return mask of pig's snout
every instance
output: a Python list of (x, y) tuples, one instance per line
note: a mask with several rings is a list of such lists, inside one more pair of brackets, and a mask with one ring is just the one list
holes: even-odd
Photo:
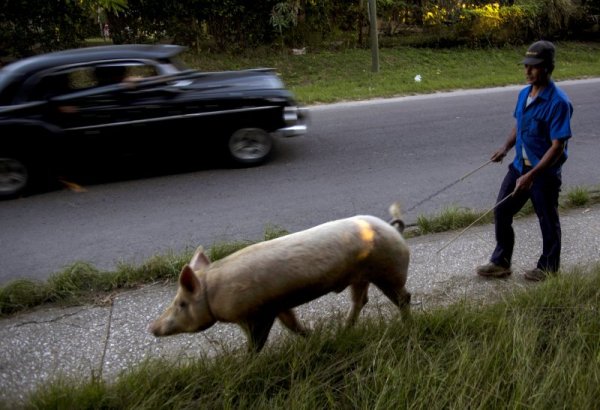
[(155, 323), (156, 322), (150, 322), (147, 327), (147, 331), (155, 336), (158, 336), (158, 332), (157, 327)]
[(149, 323), (147, 328), (148, 332), (152, 333), (155, 337), (165, 336), (166, 334), (160, 321), (156, 320)]

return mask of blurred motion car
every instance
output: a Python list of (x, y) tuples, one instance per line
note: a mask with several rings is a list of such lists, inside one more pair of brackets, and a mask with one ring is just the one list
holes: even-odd
[(274, 70), (266, 68), (213, 72), (204, 72), (188, 69), (179, 61), (178, 56), (185, 48), (177, 45), (111, 45), (53, 52), (19, 60), (0, 69), (0, 198), (15, 197), (57, 177), (69, 164), (97, 160), (97, 166), (109, 169), (114, 158), (143, 157), (151, 164), (186, 154), (199, 161), (200, 154), (224, 153), (232, 163), (246, 166), (264, 163), (272, 153), (275, 138), (302, 135), (307, 131), (307, 109), (298, 105)]

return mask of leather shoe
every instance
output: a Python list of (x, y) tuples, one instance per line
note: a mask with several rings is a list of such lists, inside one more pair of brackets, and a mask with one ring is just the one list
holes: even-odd
[(503, 267), (492, 262), (484, 265), (478, 266), (476, 270), (477, 274), (483, 277), (492, 278), (501, 278), (509, 276), (512, 272), (510, 267)]
[(547, 273), (541, 269), (537, 268), (533, 269), (525, 272), (524, 275), (525, 279), (532, 281), (537, 281), (537, 282), (545, 280), (547, 276)]

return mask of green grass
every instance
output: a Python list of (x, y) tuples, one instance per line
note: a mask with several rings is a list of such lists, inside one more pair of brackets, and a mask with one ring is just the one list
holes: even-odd
[(151, 360), (109, 382), (95, 379), (90, 381), (68, 380), (41, 387), (28, 399), (27, 408), (76, 408), (80, 409), (121, 408), (293, 409), (352, 408), (391, 409), (395, 408), (434, 409), (497, 408), (533, 409), (544, 408), (596, 409), (600, 392), (600, 264), (588, 270), (577, 269), (505, 298), (494, 304), (476, 304), (465, 301), (446, 307), (413, 313), (409, 321), (403, 321), (400, 316), (363, 318), (355, 328), (347, 330), (321, 321), (310, 338), (286, 337), (270, 345), (258, 355), (249, 355), (239, 350), (212, 358), (204, 357), (177, 365), (171, 362)]
[(566, 197), (566, 201), (568, 206), (576, 207), (580, 207), (585, 206), (591, 202), (591, 195), (589, 191), (583, 187), (577, 186), (568, 191)]
[[(417, 48), (406, 47), (384, 48), (380, 49), (380, 73), (371, 73), (371, 51), (364, 49), (349, 49), (337, 52), (323, 51), (313, 52), (309, 49), (307, 54), (297, 56), (270, 49), (253, 50), (242, 55), (187, 52), (183, 60), (191, 67), (208, 71), (229, 70), (260, 67), (271, 67), (277, 69), (287, 86), (303, 104), (311, 104), (416, 94), (457, 89), (478, 88), (516, 84), (524, 84), (524, 74), (520, 64), (527, 46), (517, 47), (474, 49), (465, 48), (445, 49)], [(553, 76), (557, 80), (600, 76), (600, 43), (557, 42), (557, 66)], [(423, 77), (421, 82), (413, 81), (417, 73)]]
[[(162, 255), (157, 255), (140, 265), (119, 263), (115, 271), (102, 271), (85, 262), (78, 262), (71, 265), (60, 272), (53, 274), (46, 282), (20, 279), (9, 282), (4, 286), (0, 288), (0, 316), (8, 315), (47, 303), (59, 303), (65, 305), (70, 305), (94, 302), (98, 300), (102, 300), (104, 295), (120, 290), (134, 288), (142, 284), (166, 280), (172, 281), (177, 279), (182, 267), (190, 261), (194, 248), (180, 253), (168, 252)], [(207, 254), (212, 261), (219, 260), (236, 251), (253, 243), (253, 241), (239, 241), (237, 242), (217, 242), (212, 245)], [(285, 230), (277, 226), (267, 225), (262, 240), (267, 240), (288, 234)]]
[[(424, 215), (419, 215), (417, 219), (417, 225), (419, 234), (426, 234), (453, 230), (468, 226), (472, 223), (476, 221), (486, 213), (484, 212), (477, 212), (469, 209), (452, 206), (446, 208), (436, 215), (432, 217), (428, 217)], [(494, 215), (490, 213), (480, 220), (481, 224), (490, 222)]]
[[(102, 301), (105, 294), (121, 290), (134, 288), (145, 283), (176, 280), (183, 265), (189, 262), (194, 249), (179, 253), (171, 252), (161, 255), (157, 255), (140, 265), (120, 263), (115, 271), (100, 271), (88, 263), (78, 262), (51, 276), (46, 282), (20, 279), (9, 282), (0, 288), (0, 317), (32, 308), (47, 303), (59, 303), (65, 305), (70, 305)], [(487, 212), (451, 206), (434, 215), (418, 215), (416, 227), (409, 227), (404, 236), (408, 238), (428, 234), (465, 228), (477, 220), (477, 224), (493, 223), (493, 213), (489, 212), (485, 217), (480, 218)], [(561, 196), (561, 208), (566, 209), (591, 205), (600, 203), (600, 190), (576, 186)], [(255, 242), (250, 240), (227, 242), (215, 242), (207, 251), (208, 258), (214, 262)], [(261, 240), (268, 240), (289, 234), (282, 227), (267, 224)], [(533, 206), (529, 201), (516, 217), (524, 217), (533, 213)]]
[[(466, 227), (474, 223), (478, 225), (493, 223), (493, 212), (489, 210), (477, 210), (455, 206), (450, 206), (445, 208), (440, 212), (434, 215), (418, 215), (416, 225), (404, 235), (410, 237), (458, 229)], [(597, 189), (590, 189), (580, 186), (576, 186), (566, 191), (559, 199), (559, 206), (563, 210), (591, 205), (600, 203), (600, 191)], [(531, 201), (528, 201), (522, 209), (517, 213), (516, 218), (532, 215), (534, 211)]]
[(0, 287), (0, 316), (8, 315), (47, 303), (57, 303), (65, 305), (72, 305), (93, 302), (104, 294), (123, 289), (131, 289), (143, 283), (149, 283), (161, 280), (174, 280), (180, 272), (182, 266), (190, 260), (191, 253), (176, 254), (171, 252), (163, 255), (157, 255), (141, 265), (119, 264), (116, 270), (111, 272), (99, 270), (87, 262), (77, 262), (50, 276), (47, 281), (20, 279), (8, 282), (5, 286)]

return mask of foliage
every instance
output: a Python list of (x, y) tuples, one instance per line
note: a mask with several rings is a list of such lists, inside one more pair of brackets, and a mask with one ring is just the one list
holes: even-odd
[(87, 29), (95, 27), (86, 9), (80, 6), (78, 2), (69, 0), (58, 0), (49, 2), (45, 0), (30, 0), (26, 2), (10, 0), (1, 0), (0, 5), (0, 43), (1, 57), (9, 56), (20, 57), (57, 49), (79, 46), (90, 33)]
[(127, 9), (128, 5), (128, 0), (88, 0), (86, 1), (81, 1), (84, 3), (88, 3), (90, 7), (98, 9), (99, 8), (107, 12), (118, 13), (123, 12)]
[(276, 3), (271, 12), (270, 22), (280, 35), (283, 35), (283, 30), (297, 25), (298, 21), (299, 2), (296, 0), (288, 0), (288, 1)]
[(480, 7), (466, 8), (463, 11), (460, 22), (457, 26), (468, 43), (475, 45), (483, 44), (486, 45), (497, 45), (515, 43), (519, 43), (526, 40), (529, 36), (527, 32), (528, 23), (533, 17), (533, 13), (527, 7), (515, 6), (500, 7), (497, 3), (493, 4), (488, 4)]
[[(228, 50), (238, 51), (264, 45), (271, 46), (276, 40), (283, 46), (319, 49), (366, 47), (368, 36), (367, 0), (266, 0), (259, 2), (248, 0), (178, 0), (167, 2), (156, 0), (58, 0), (50, 2), (39, 0), (22, 1), (0, 0), (0, 43), (4, 52), (16, 57), (44, 51), (79, 46), (85, 37), (98, 35), (99, 25), (109, 23), (112, 41), (116, 43), (171, 42), (190, 46), (195, 49)], [(393, 37), (407, 45), (437, 46), (522, 44), (540, 38), (598, 37), (600, 30), (597, 17), (600, 7), (598, 0), (499, 0), (495, 2), (480, 0), (378, 0), (378, 27), (382, 36)]]

